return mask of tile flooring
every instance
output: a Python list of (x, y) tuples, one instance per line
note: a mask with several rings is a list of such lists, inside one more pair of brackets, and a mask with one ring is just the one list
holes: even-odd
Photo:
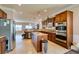
[[(9, 54), (37, 54), (37, 53), (33, 45), (32, 46), (32, 42), (31, 39), (22, 39), (21, 35), (17, 35), (16, 38), (16, 46), (14, 50), (8, 53)], [(48, 49), (47, 54), (65, 54), (63, 53), (70, 51), (68, 50), (67, 49), (63, 47), (58, 45), (58, 44), (53, 43), (49, 41), (48, 42)], [(38, 54), (40, 54), (39, 52)]]

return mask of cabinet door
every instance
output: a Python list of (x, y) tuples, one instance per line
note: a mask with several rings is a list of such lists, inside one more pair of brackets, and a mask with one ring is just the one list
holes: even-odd
[(52, 40), (51, 35), (52, 34), (48, 33), (48, 40), (52, 41), (50, 40)]
[(0, 9), (0, 18), (4, 17), (3, 16), (3, 13)]
[(54, 33), (50, 34), (52, 35), (52, 42), (55, 42), (56, 38), (56, 34)]
[(56, 16), (56, 21), (57, 23), (61, 21), (61, 15), (60, 14)]
[(1, 42), (0, 44), (0, 55), (1, 53)]
[(5, 18), (3, 19), (7, 18), (7, 14), (2, 10), (0, 8), (0, 18)]
[(68, 13), (64, 12), (62, 13), (61, 14), (61, 22), (65, 22), (67, 19), (67, 14)]
[(2, 46), (1, 47), (2, 49), (2, 53), (5, 53), (6, 45), (5, 41), (4, 40), (1, 44)]

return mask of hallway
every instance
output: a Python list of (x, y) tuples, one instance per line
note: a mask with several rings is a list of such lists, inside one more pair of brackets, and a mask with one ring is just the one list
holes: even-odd
[[(17, 35), (16, 38), (16, 46), (14, 50), (8, 53), (11, 54), (36, 54), (37, 53), (33, 45), (32, 46), (32, 42), (31, 39), (25, 39), (23, 40), (21, 36), (22, 35)], [(70, 51), (56, 44), (49, 41), (48, 42), (48, 52), (46, 53), (51, 54), (63, 54), (68, 51)], [(38, 54), (39, 54), (39, 53), (38, 52)]]

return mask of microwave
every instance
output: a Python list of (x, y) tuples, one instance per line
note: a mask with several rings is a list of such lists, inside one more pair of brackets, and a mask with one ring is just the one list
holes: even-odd
[(66, 26), (56, 26), (56, 30), (66, 30)]
[(66, 23), (67, 22), (64, 22), (60, 23), (55, 23), (56, 30), (59, 31), (66, 31), (67, 28)]

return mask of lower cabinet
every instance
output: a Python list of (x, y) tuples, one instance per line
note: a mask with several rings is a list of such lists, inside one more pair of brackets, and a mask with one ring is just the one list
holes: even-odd
[(53, 41), (51, 42), (55, 42), (56, 36), (56, 34), (54, 33), (48, 33), (48, 40)]
[(5, 53), (6, 45), (5, 37), (1, 38), (0, 39), (0, 54), (4, 54)]
[(43, 31), (39, 31), (46, 34), (48, 34), (48, 40), (54, 42), (56, 41), (56, 33)]
[(0, 44), (0, 55), (1, 53), (1, 42)]

